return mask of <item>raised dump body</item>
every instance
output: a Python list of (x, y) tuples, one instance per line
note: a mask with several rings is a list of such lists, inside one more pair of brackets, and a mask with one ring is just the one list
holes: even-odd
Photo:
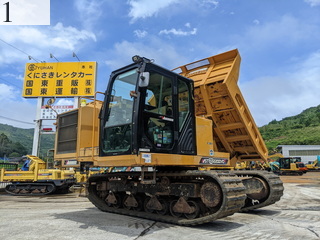
[(174, 69), (173, 71), (180, 70), (179, 74), (194, 80), (195, 114), (212, 120), (214, 125), (215, 141), (219, 152), (228, 152), (232, 157), (236, 156), (239, 161), (254, 161), (261, 160), (266, 161), (268, 154), (265, 144), (246, 103), (237, 84), (241, 59), (238, 50), (233, 50), (221, 54), (200, 60)]

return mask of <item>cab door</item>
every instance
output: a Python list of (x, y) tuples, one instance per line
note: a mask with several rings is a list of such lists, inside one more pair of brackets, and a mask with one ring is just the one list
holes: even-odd
[(149, 85), (145, 88), (140, 90), (141, 94), (140, 107), (141, 105), (140, 116), (141, 141), (139, 143), (139, 149), (146, 150), (152, 152), (186, 154), (195, 154), (195, 131), (193, 106), (192, 90), (191, 86), (192, 84), (191, 80), (185, 79), (179, 75), (175, 74), (170, 71), (163, 71), (154, 68), (147, 71), (150, 73)]

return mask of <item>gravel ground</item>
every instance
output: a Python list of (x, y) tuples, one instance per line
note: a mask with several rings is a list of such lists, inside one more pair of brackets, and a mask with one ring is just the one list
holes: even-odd
[(85, 197), (79, 196), (79, 192), (62, 195), (54, 195), (39, 197), (33, 197), (11, 196), (1, 191), (0, 196), (0, 240), (19, 239), (106, 239), (142, 239), (231, 239), (236, 240), (247, 239), (320, 239), (320, 172), (309, 172), (302, 176), (281, 176), (285, 186), (284, 195), (280, 201), (273, 205), (247, 213), (237, 213), (231, 216), (206, 224), (194, 227), (184, 227), (132, 217), (102, 212), (95, 208)]

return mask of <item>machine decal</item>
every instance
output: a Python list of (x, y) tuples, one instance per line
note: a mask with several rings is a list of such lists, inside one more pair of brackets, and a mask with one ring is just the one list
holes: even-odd
[(150, 149), (144, 148), (139, 148), (139, 152), (150, 152)]
[(199, 163), (201, 164), (205, 164), (220, 165), (222, 164), (225, 165), (228, 163), (228, 159), (222, 158), (205, 157), (204, 157), (202, 158), (201, 159)]
[(143, 153), (142, 155), (142, 159), (144, 159), (144, 162), (147, 163), (151, 163), (151, 154)]
[(209, 155), (212, 156), (214, 155), (214, 152), (211, 148), (209, 151)]
[(78, 161), (76, 160), (65, 160), (64, 163), (64, 165), (77, 165), (78, 163)]

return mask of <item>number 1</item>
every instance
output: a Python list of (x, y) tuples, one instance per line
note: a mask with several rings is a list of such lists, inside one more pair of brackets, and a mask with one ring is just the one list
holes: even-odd
[(3, 22), (13, 22), (9, 20), (9, 2), (6, 3), (2, 5), (6, 5), (6, 21)]

